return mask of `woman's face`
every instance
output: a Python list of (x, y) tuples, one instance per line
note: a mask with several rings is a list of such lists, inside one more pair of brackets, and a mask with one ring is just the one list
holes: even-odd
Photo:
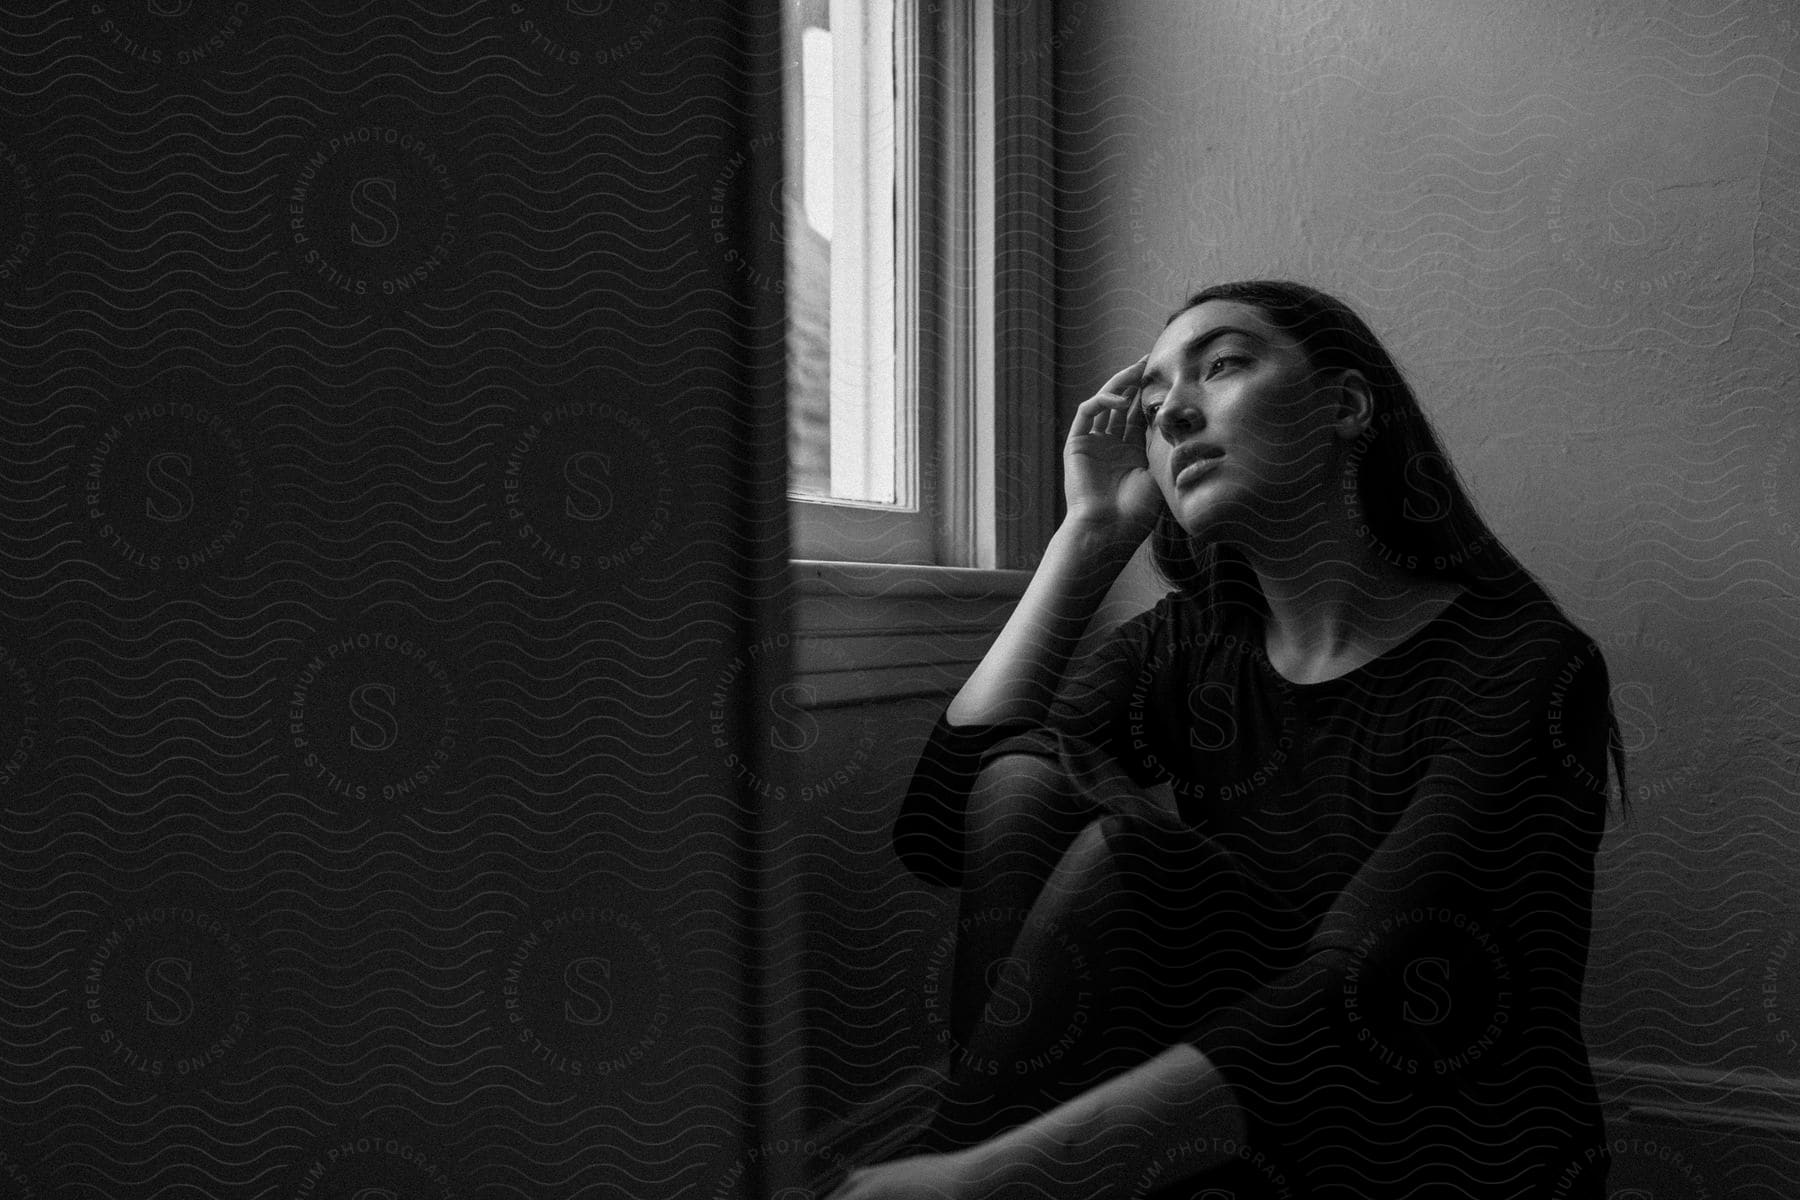
[(1214, 299), (1181, 313), (1158, 337), (1146, 363), (1141, 394), (1147, 422), (1146, 445), (1150, 469), (1178, 523), (1191, 535), (1278, 540), (1288, 520), (1329, 497), (1339, 390), (1326, 386), (1337, 380), (1313, 369), (1299, 343), (1269, 322), (1254, 305)]

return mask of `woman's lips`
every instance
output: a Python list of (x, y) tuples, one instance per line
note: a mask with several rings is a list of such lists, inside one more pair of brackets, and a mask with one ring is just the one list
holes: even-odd
[(1213, 454), (1197, 459), (1181, 470), (1174, 481), (1176, 488), (1185, 488), (1201, 478), (1222, 459), (1222, 455)]

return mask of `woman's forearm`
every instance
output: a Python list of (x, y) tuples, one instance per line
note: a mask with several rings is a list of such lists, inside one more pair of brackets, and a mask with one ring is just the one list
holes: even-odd
[(1066, 520), (1056, 531), (1028, 587), (992, 646), (951, 702), (946, 714), (952, 725), (982, 724), (1017, 718), (1035, 720), (1044, 717), (1069, 658), (1105, 596), (1137, 548), (1115, 531)]
[(1247, 1132), (1236, 1094), (1210, 1061), (1194, 1046), (1180, 1042), (1146, 1062), (1019, 1127), (966, 1151), (979, 1196), (989, 1200), (1130, 1196), (1145, 1192), (1147, 1178), (1158, 1188), (1193, 1176), (1229, 1160), (1231, 1147), (1242, 1145)]

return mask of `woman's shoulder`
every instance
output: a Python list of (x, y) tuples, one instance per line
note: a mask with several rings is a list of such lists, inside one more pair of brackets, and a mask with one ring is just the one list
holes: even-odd
[(1468, 701), (1493, 706), (1499, 711), (1514, 712), (1521, 704), (1533, 708), (1570, 706), (1585, 709), (1602, 704), (1610, 689), (1607, 666), (1597, 642), (1540, 589), (1530, 588), (1508, 593), (1471, 589), (1460, 598), (1456, 613), (1459, 625), (1454, 641), (1461, 670), (1449, 673), (1461, 677), (1462, 688), (1452, 688)]
[[(1527, 786), (1514, 797), (1520, 805), (1550, 804), (1546, 797), (1558, 793), (1575, 798), (1575, 809), (1560, 809), (1596, 837), (1604, 824), (1608, 773), (1605, 760), (1611, 716), (1607, 667), (1598, 644), (1543, 591), (1522, 590), (1515, 594), (1467, 593), (1464, 604), (1471, 651), (1463, 660), (1464, 669), (1445, 674), (1442, 750), (1470, 771), (1475, 793), (1497, 797), (1513, 794), (1490, 785), (1521, 771), (1517, 779), (1556, 780), (1556, 787)], [(1514, 828), (1521, 809), (1509, 804), (1489, 810), (1506, 821), (1497, 830)]]
[(1591, 645), (1593, 640), (1560, 609), (1539, 587), (1512, 589), (1469, 588), (1459, 596), (1456, 607), (1461, 639), (1472, 650), (1488, 660), (1512, 661), (1522, 665), (1564, 658)]

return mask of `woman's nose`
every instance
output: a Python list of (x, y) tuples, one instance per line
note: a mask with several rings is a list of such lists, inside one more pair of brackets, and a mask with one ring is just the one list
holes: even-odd
[(1166, 435), (1174, 435), (1186, 432), (1198, 421), (1199, 415), (1194, 405), (1180, 390), (1174, 390), (1169, 394), (1157, 415), (1156, 427)]

